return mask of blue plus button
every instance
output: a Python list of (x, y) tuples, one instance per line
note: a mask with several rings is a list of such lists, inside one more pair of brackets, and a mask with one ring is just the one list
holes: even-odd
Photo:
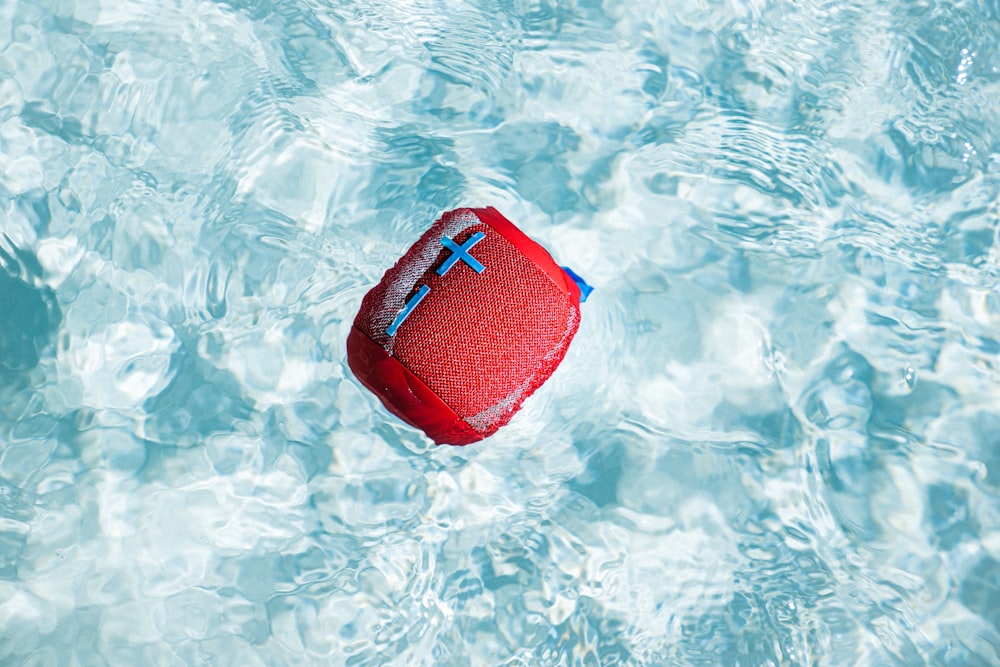
[(485, 238), (484, 232), (477, 232), (464, 243), (460, 245), (454, 242), (451, 238), (444, 236), (440, 239), (443, 246), (452, 252), (452, 253), (436, 271), (439, 276), (445, 275), (458, 261), (462, 261), (472, 268), (477, 274), (482, 273), (485, 268), (483, 264), (470, 254), (470, 250), (479, 242)]

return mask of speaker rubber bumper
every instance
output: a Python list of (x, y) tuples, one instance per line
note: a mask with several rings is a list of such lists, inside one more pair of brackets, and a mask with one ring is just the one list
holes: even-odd
[(390, 412), (409, 424), (423, 431), (437, 444), (464, 445), (479, 441), (486, 437), (473, 429), (463, 420), (414, 374), (357, 328), (352, 326), (347, 342), (347, 360), (352, 371), (361, 383), (376, 395)]

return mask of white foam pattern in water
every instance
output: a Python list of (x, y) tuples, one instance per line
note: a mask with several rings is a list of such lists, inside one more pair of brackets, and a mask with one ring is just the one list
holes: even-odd
[[(992, 665), (1000, 660), (1000, 368), (999, 362), (1000, 18), (995, 2), (775, 1), (594, 3), (535, 0), (332, 2), (314, 0), (42, 1), (0, 2), (0, 664), (668, 665)], [(437, 448), (389, 414), (349, 373), (345, 340), (363, 294), (441, 212), (460, 205), (495, 205), (595, 286), (576, 339), (557, 373), (495, 437), (469, 448)]]

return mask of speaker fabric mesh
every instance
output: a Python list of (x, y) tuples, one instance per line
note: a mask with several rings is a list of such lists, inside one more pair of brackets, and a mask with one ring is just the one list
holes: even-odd
[(438, 443), (465, 444), (487, 437), (503, 426), (558, 366), (579, 326), (580, 291), (575, 282), (553, 261), (550, 255), (493, 208), (453, 210), (438, 219), (365, 296), (348, 341), (348, 361), (355, 375), (382, 400), (389, 410), (425, 432)]

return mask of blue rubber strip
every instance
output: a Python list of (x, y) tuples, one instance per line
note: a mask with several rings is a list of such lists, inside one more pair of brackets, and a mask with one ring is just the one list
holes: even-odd
[(567, 266), (561, 266), (562, 270), (575, 282), (580, 290), (581, 295), (580, 299), (581, 303), (586, 301), (589, 295), (593, 292), (594, 288), (586, 283), (584, 279)]

